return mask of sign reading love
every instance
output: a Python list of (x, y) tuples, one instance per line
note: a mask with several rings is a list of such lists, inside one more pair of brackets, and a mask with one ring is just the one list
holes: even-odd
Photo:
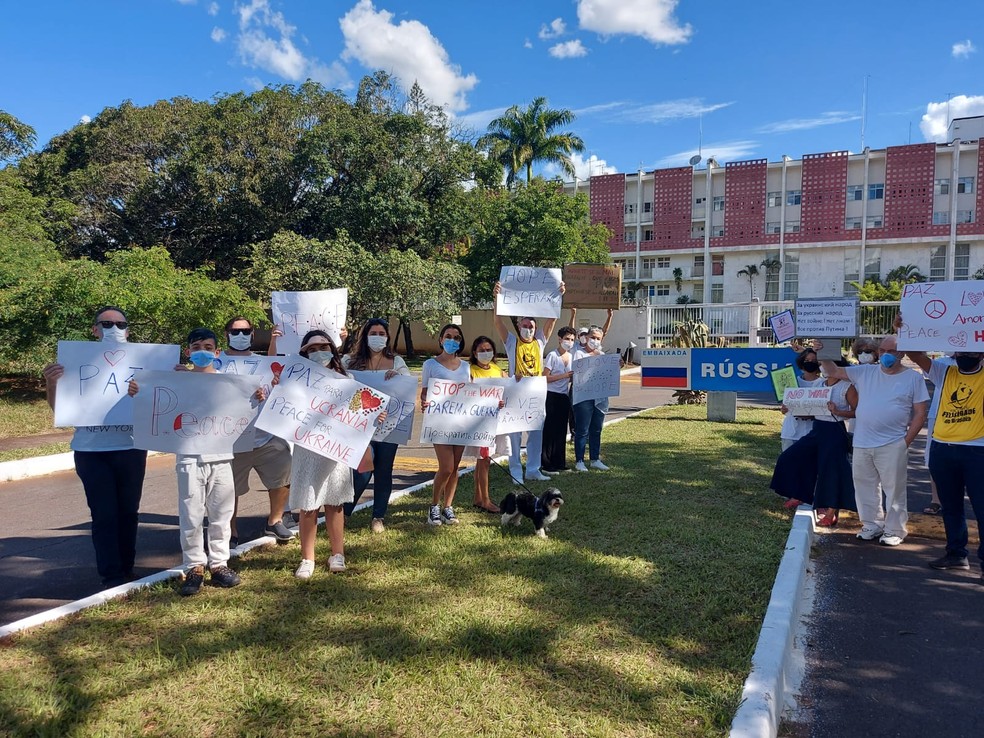
[(901, 301), (903, 324), (898, 333), (898, 346), (899, 350), (922, 351), (984, 351), (984, 281), (963, 281), (912, 283), (904, 286)]

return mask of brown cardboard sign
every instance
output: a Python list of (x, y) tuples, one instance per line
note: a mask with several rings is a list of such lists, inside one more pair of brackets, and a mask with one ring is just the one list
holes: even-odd
[(621, 292), (621, 268), (617, 265), (609, 264), (568, 263), (563, 267), (563, 277), (565, 289), (563, 307), (594, 308), (610, 308), (619, 309)]

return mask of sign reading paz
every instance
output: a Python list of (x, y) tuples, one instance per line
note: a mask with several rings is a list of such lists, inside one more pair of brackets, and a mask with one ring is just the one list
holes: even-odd
[(502, 386), (476, 384), (437, 379), (430, 379), (427, 391), (427, 409), (423, 417), (420, 440), (427, 443), (484, 447), (492, 444), (497, 433), (499, 402), (503, 399), (504, 391)]
[(576, 404), (582, 401), (600, 399), (619, 395), (620, 389), (620, 357), (617, 353), (598, 356), (588, 356), (576, 359), (572, 363), (573, 375), (573, 393), (572, 402)]
[(560, 291), (562, 278), (560, 269), (517, 266), (502, 266), (499, 279), (500, 290), (496, 300), (497, 315), (526, 317), (559, 318), (562, 310), (562, 295)]
[(619, 309), (620, 305), (622, 272), (619, 266), (612, 264), (599, 264), (571, 263), (564, 266), (563, 275), (565, 290), (563, 297), (563, 307), (592, 308), (608, 308)]
[(131, 425), (133, 416), (133, 401), (128, 395), (128, 383), (135, 373), (144, 370), (172, 370), (180, 360), (180, 348), (176, 345), (94, 342), (88, 341), (58, 341), (57, 361), (65, 367), (64, 375), (57, 381), (54, 420), (57, 427), (78, 426)]
[(346, 288), (329, 290), (297, 292), (275, 291), (271, 293), (271, 304), (274, 323), (281, 328), (284, 335), (277, 339), (277, 353), (288, 355), (298, 353), (301, 339), (309, 330), (322, 329), (331, 336), (337, 347), (340, 346), (339, 329), (345, 325), (348, 292)]
[(901, 300), (901, 312), (904, 322), (898, 333), (898, 350), (954, 352), (958, 351), (977, 352), (984, 351), (984, 281), (972, 281), (917, 283), (904, 285)]
[(825, 416), (830, 415), (828, 407), (831, 391), (831, 387), (809, 387), (805, 388), (786, 388), (783, 397), (783, 403), (791, 414), (798, 417), (809, 416)]

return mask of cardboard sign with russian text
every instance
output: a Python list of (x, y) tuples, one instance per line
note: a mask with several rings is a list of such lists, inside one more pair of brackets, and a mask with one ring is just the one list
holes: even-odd
[(857, 335), (857, 320), (859, 305), (858, 298), (850, 297), (804, 298), (795, 300), (795, 335), (800, 337), (817, 338), (834, 338), (853, 337)]
[(565, 289), (563, 300), (563, 307), (592, 308), (607, 308), (620, 309), (622, 268), (613, 264), (570, 263), (564, 265), (563, 274)]
[(431, 379), (428, 385), (427, 396), (428, 403), (423, 417), (420, 442), (437, 444), (486, 447), (492, 444), (497, 434), (499, 403), (504, 397), (503, 386), (473, 384), (440, 379)]
[(912, 283), (904, 285), (901, 300), (902, 327), (898, 330), (898, 349), (907, 351), (976, 352), (984, 351), (984, 281), (978, 280)]
[(487, 384), (501, 386), (504, 391), (504, 406), (499, 409), (497, 431), (498, 435), (542, 429), (546, 413), (545, 409), (547, 389), (547, 379), (543, 376), (524, 377), (518, 382), (512, 377), (500, 378), (481, 378), (473, 380), (477, 384)]
[(283, 335), (277, 339), (277, 353), (284, 355), (297, 354), (302, 337), (310, 330), (319, 329), (328, 333), (339, 349), (340, 347), (339, 330), (344, 326), (346, 317), (348, 293), (347, 288), (316, 291), (275, 291), (271, 293), (271, 306), (274, 323), (281, 328)]
[(588, 356), (576, 359), (572, 363), (573, 376), (572, 381), (573, 395), (571, 401), (575, 404), (584, 401), (616, 396), (620, 393), (620, 354), (607, 354), (598, 356)]
[(562, 307), (562, 295), (560, 291), (562, 276), (561, 269), (519, 266), (502, 266), (499, 277), (500, 291), (496, 299), (496, 309), (499, 316), (509, 316), (550, 318), (559, 319)]

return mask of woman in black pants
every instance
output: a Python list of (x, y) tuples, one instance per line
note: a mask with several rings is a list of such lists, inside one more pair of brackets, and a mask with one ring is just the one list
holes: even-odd
[(543, 432), (541, 471), (547, 474), (555, 474), (568, 469), (566, 461), (566, 440), (571, 409), (571, 400), (569, 392), (572, 373), (571, 364), (576, 333), (573, 328), (566, 326), (558, 330), (558, 348), (547, 355), (544, 359), (544, 371), (547, 377), (546, 414)]

